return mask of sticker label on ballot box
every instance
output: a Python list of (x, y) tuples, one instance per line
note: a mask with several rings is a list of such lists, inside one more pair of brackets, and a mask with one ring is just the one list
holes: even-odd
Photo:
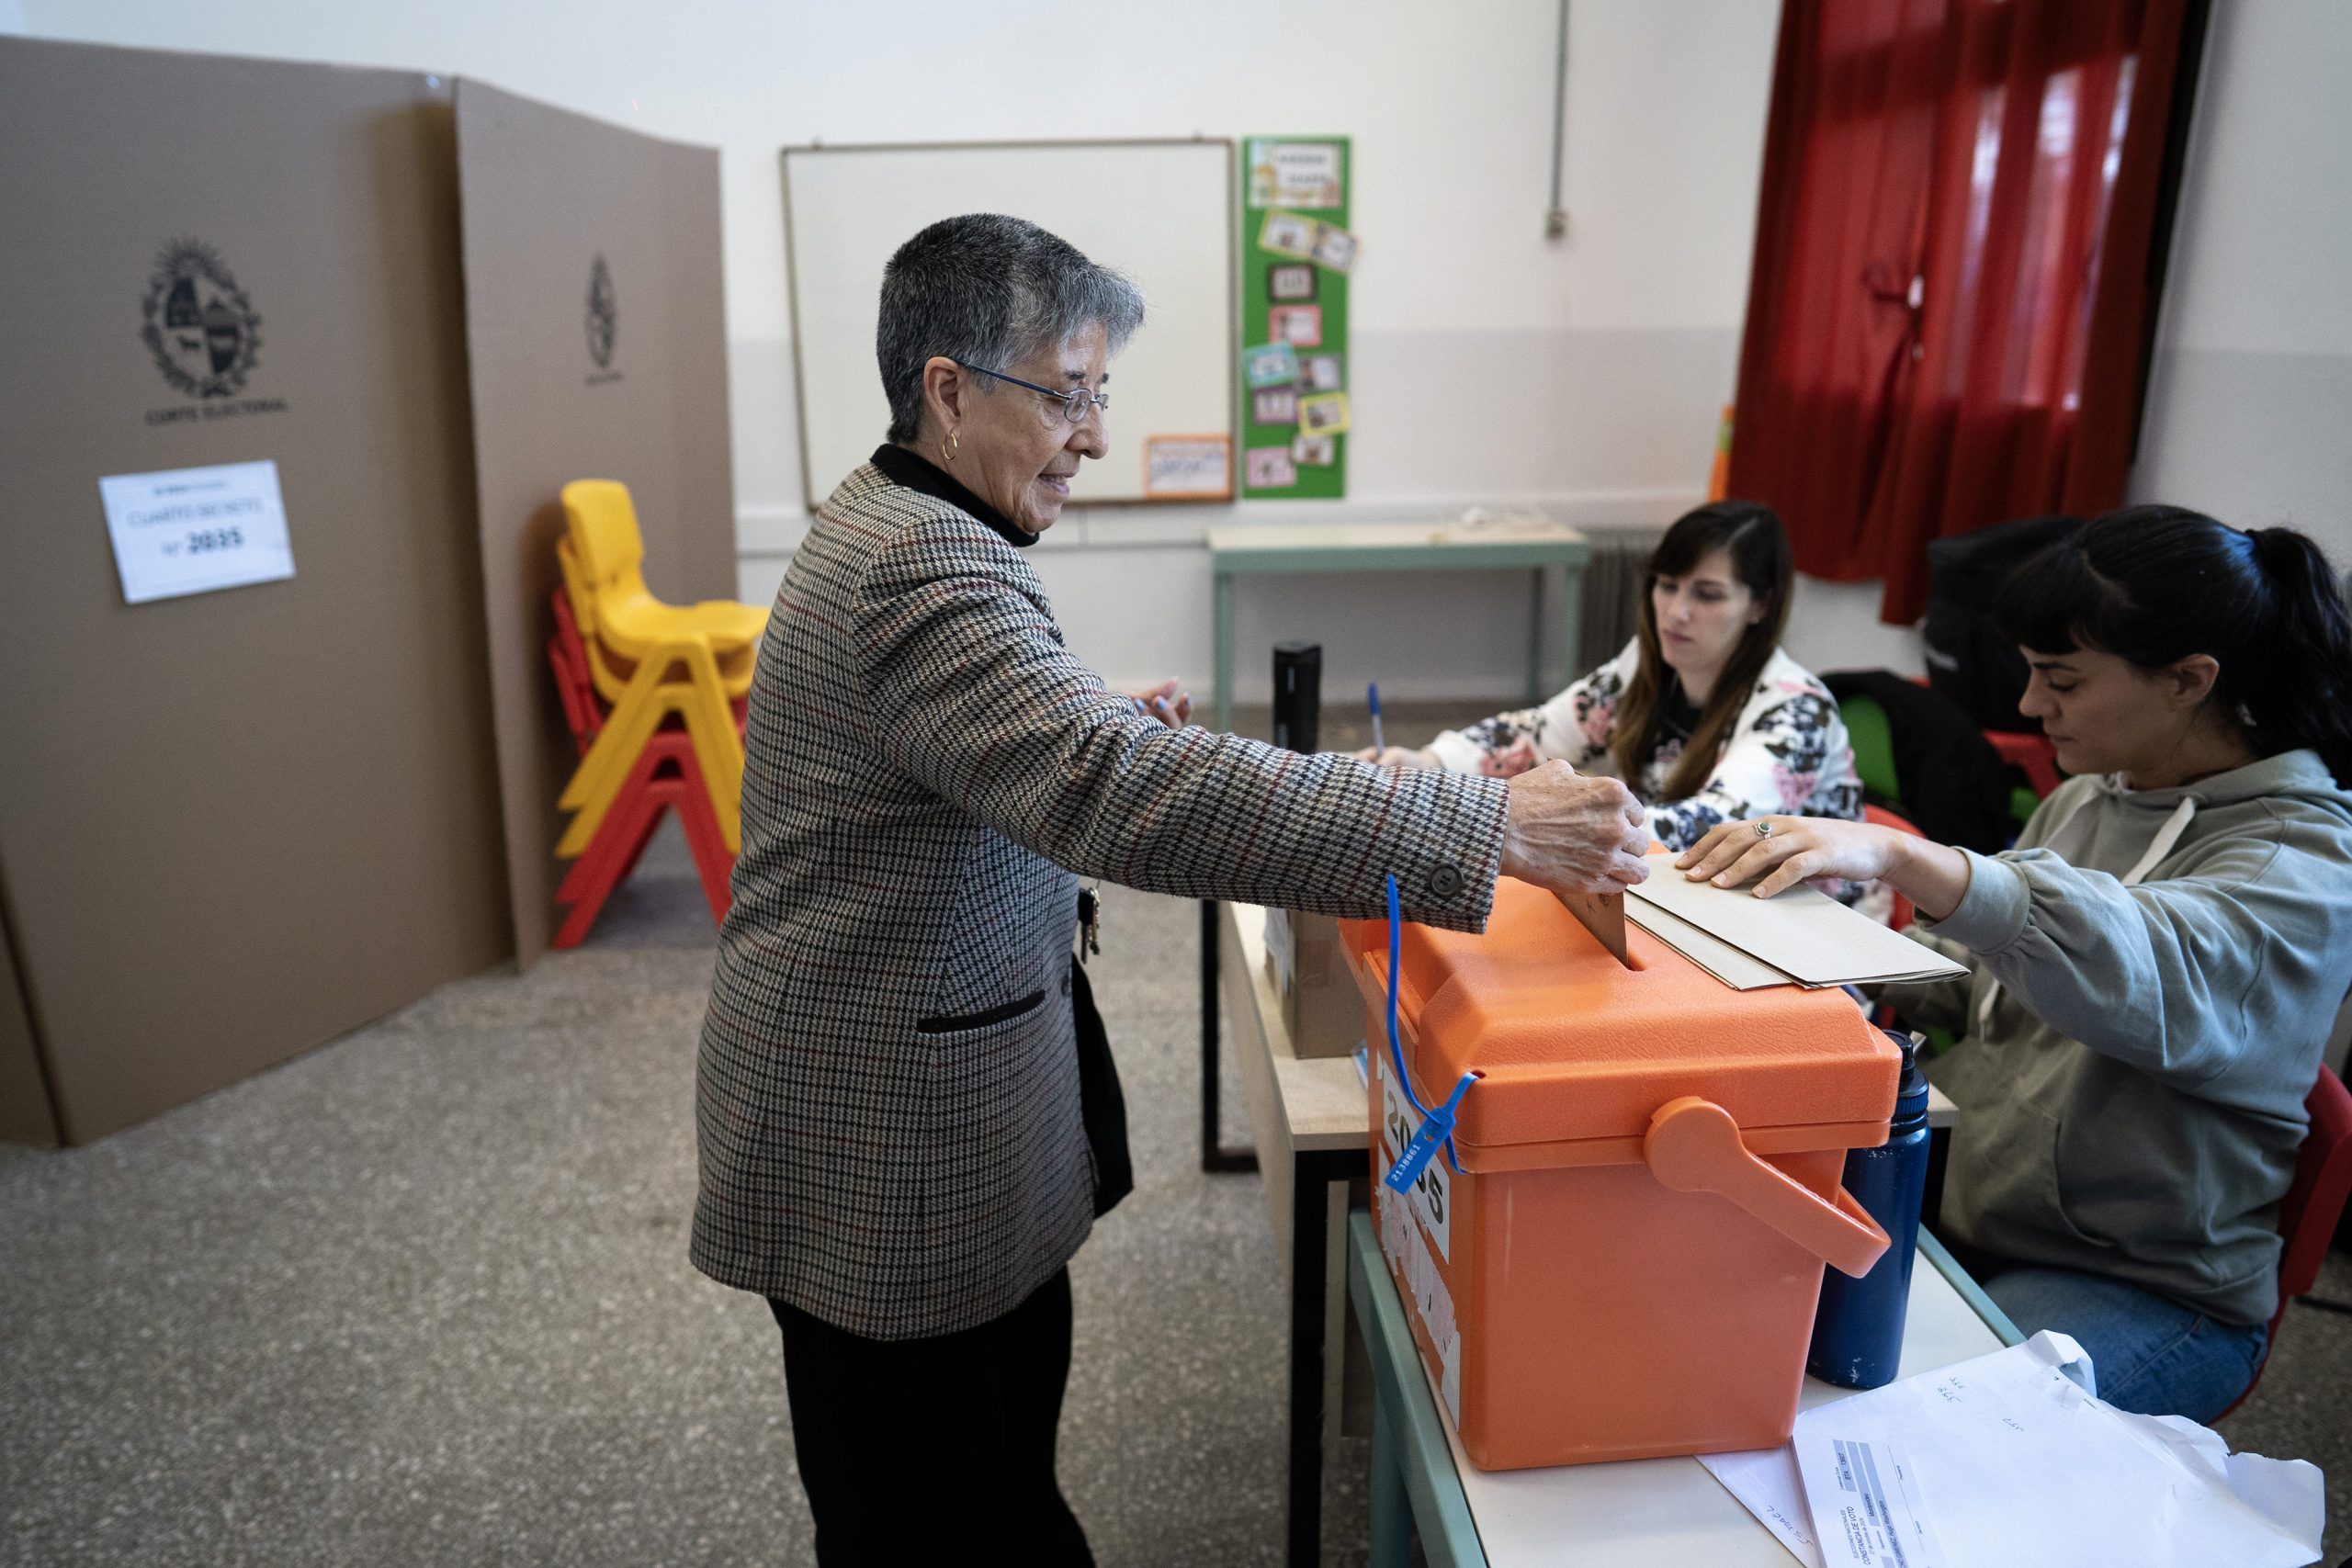
[[(1430, 1159), (1409, 1189), (1408, 1205), (1441, 1258), (1451, 1264), (1450, 1237), (1451, 1190), (1446, 1163), (1442, 1156)], [(1384, 1057), (1376, 1055), (1373, 1058), (1383, 1095), (1383, 1168), (1393, 1168), (1420, 1123), (1397, 1086)]]
[(1460, 1420), (1460, 1339), (1453, 1304), (1440, 1268), (1423, 1241), (1417, 1239), (1415, 1224), (1404, 1215), (1409, 1202), (1381, 1185), (1375, 1184), (1374, 1196), (1383, 1249), (1437, 1354), (1441, 1394), (1457, 1425)]

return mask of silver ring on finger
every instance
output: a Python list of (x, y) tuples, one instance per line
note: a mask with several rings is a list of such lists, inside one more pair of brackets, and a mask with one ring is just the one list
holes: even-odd
[(1775, 825), (1768, 818), (1758, 820), (1755, 825), (1757, 835), (1760, 838), (1768, 838), (1771, 836)]

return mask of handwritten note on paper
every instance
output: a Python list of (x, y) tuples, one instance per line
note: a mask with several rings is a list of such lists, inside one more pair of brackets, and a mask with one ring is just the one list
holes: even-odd
[(1230, 495), (1230, 441), (1225, 435), (1155, 435), (1145, 438), (1145, 495), (1154, 499), (1223, 499)]

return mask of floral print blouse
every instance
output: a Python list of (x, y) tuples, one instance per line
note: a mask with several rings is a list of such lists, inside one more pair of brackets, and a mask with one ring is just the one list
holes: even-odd
[[(1698, 792), (1683, 799), (1665, 800), (1659, 795), (1680, 756), (1684, 741), (1671, 725), (1630, 786), (1648, 809), (1650, 830), (1656, 840), (1675, 851), (1688, 848), (1719, 822), (1776, 813), (1860, 819), (1864, 795), (1837, 703), (1818, 680), (1776, 648), (1712, 771)], [(1491, 717), (1463, 730), (1442, 732), (1429, 747), (1441, 764), (1451, 771), (1508, 774), (1555, 758), (1589, 773), (1612, 774), (1617, 771), (1610, 749), (1619, 701), (1637, 667), (1638, 642), (1630, 642), (1620, 654), (1544, 705)]]

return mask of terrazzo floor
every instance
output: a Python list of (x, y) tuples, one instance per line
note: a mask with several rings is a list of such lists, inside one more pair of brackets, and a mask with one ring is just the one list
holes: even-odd
[[(691, 1074), (713, 951), (709, 923), (678, 844), (662, 841), (584, 949), (456, 984), (341, 1041), (93, 1146), (59, 1152), (0, 1151), (0, 1564), (353, 1564), (782, 1565), (812, 1562), (787, 1428), (775, 1329), (763, 1303), (704, 1280), (684, 1259), (693, 1187)], [(1256, 1178), (1198, 1171), (1196, 915), (1193, 904), (1110, 888), (1096, 983), (1127, 1090), (1138, 1186), (1074, 1263), (1077, 1338), (1061, 1448), (1064, 1485), (1104, 1565), (1277, 1563), (1283, 1537), (1284, 1318), (1280, 1273)], [(2352, 1314), (2297, 1306), (2262, 1389), (2222, 1429), (2235, 1446), (2322, 1463), (2338, 1520), (2352, 1503)], [(1365, 1445), (1340, 1438), (1327, 1465), (1327, 1563), (1363, 1561)], [(1416, 744), (1453, 713), (1393, 713), (1391, 738)], [(2352, 1260), (2335, 1257), (2318, 1293), (2352, 1303)], [(1228, 1066), (1227, 1140), (1242, 1137), (1240, 1089)], [(1359, 744), (1351, 724), (1327, 716), (1325, 744)], [(2328, 1562), (2352, 1549), (2352, 1529), (2332, 1521)]]

